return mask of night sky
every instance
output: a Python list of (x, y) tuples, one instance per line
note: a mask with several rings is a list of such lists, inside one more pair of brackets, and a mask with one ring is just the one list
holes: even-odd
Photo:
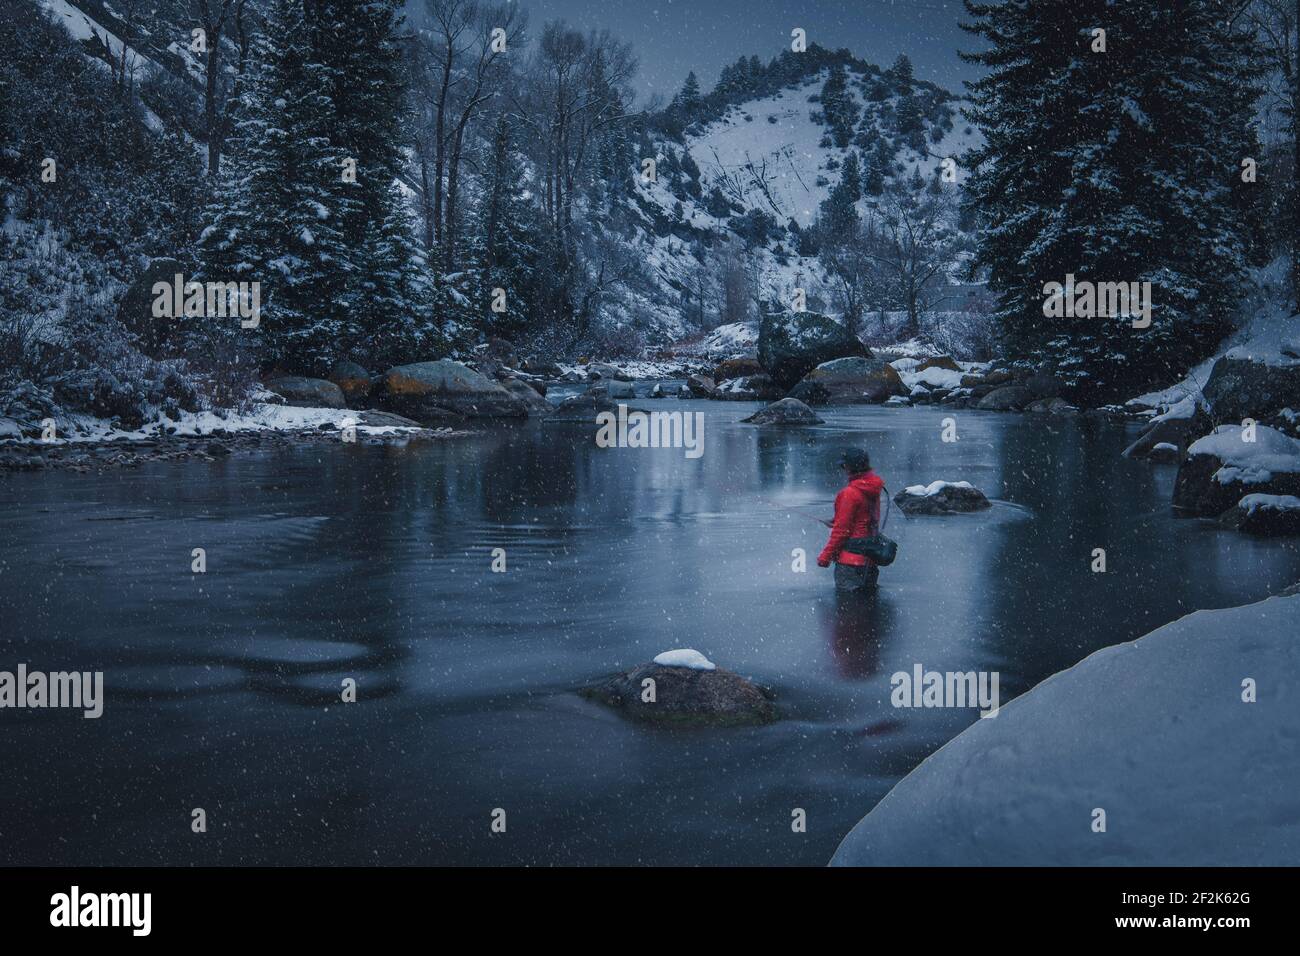
[(901, 51), (912, 59), (918, 78), (931, 80), (961, 95), (961, 80), (975, 76), (973, 68), (957, 59), (956, 49), (973, 50), (979, 42), (956, 26), (966, 16), (959, 0), (519, 0), (528, 11), (534, 36), (546, 20), (561, 18), (580, 28), (607, 28), (620, 38), (631, 42), (641, 61), (637, 85), (642, 96), (660, 92), (666, 100), (679, 88), (688, 71), (695, 70), (705, 92), (712, 88), (722, 67), (739, 56), (757, 54), (764, 62), (789, 47), (791, 29), (802, 26), (811, 42), (833, 49), (845, 47), (868, 61), (886, 68)]

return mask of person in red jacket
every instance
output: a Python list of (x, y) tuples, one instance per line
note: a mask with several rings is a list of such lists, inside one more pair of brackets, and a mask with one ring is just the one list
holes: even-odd
[(835, 585), (839, 592), (860, 592), (868, 590), (876, 584), (879, 568), (867, 557), (844, 550), (849, 539), (868, 537), (878, 532), (880, 515), (880, 494), (885, 482), (872, 470), (867, 452), (862, 449), (847, 449), (840, 459), (840, 466), (847, 473), (848, 483), (836, 496), (830, 537), (817, 562), (823, 568), (835, 562)]

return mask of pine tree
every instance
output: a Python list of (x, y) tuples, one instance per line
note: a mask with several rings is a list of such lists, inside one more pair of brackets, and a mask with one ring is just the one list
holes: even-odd
[(820, 97), (823, 115), (833, 141), (837, 147), (844, 148), (849, 146), (860, 111), (855, 99), (848, 88), (845, 71), (842, 65), (837, 64), (831, 68), (828, 78), (822, 89)]
[(331, 142), (333, 76), (318, 58), (303, 0), (275, 0), (267, 10), (266, 29), (256, 42), (255, 63), (245, 92), (228, 162), (202, 239), (205, 280), (260, 282), (261, 311), (258, 328), (236, 332), (256, 349), (262, 365), (320, 373), (336, 358), (346, 323), (346, 291), (353, 277), (343, 228), (354, 208), (341, 183), (342, 154)]
[[(483, 216), (483, 287), (488, 293), (484, 298), (484, 332), (509, 338), (513, 333), (525, 330), (535, 302), (536, 274), (539, 258), (537, 233), (530, 206), (520, 186), (524, 179), (522, 164), (514, 149), (509, 121), (503, 114), (495, 125), (490, 168), (486, 177)], [(492, 290), (500, 288), (504, 291), (505, 312), (491, 312)]]
[(914, 81), (914, 73), (911, 61), (905, 54), (900, 54), (887, 73), (894, 81), (900, 93), (904, 95), (911, 95)]
[(393, 340), (411, 341), (418, 337), (414, 324), (428, 322), (409, 298), (414, 283), (410, 218), (402, 193), (393, 186), (402, 170), (406, 119), (404, 68), (398, 34), (401, 23), (401, 3), (396, 0), (315, 0), (311, 5), (315, 48), (331, 80), (331, 142), (349, 164), (337, 174), (350, 201), (340, 226), (348, 249), (351, 280), (345, 293), (347, 318), (339, 350), (365, 359), (375, 352), (394, 353)]
[[(1232, 195), (1241, 157), (1247, 155), (1256, 89), (1245, 41), (1224, 27), (1220, 6), (1211, 0), (1189, 0), (1176, 6), (1156, 0), (1078, 0), (1070, 5), (967, 2), (975, 21), (965, 29), (989, 41), (991, 49), (964, 57), (989, 71), (970, 85), (974, 106), (966, 113), (985, 133), (985, 142), (962, 163), (973, 171), (966, 187), (966, 202), (987, 222), (973, 266), (987, 270), (989, 287), (998, 297), (997, 318), (1012, 354), (1054, 367), (1084, 401), (1115, 400), (1147, 386), (1174, 380), (1212, 351), (1231, 325), (1248, 235)], [(1044, 285), (1066, 283), (1068, 274), (1092, 283), (1151, 282), (1150, 327), (1133, 328), (1134, 317), (1046, 318)], [(1092, 31), (1105, 28), (1105, 53)]]
[(833, 244), (844, 241), (855, 234), (859, 223), (856, 203), (861, 196), (861, 180), (860, 165), (856, 153), (850, 152), (843, 165), (840, 182), (833, 188), (821, 205), (818, 220), (823, 244)]

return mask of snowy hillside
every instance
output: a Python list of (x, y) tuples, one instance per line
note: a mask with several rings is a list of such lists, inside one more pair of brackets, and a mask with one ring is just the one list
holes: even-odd
[[(943, 91), (932, 92), (931, 115), (917, 116), (919, 131), (909, 137), (893, 130), (904, 96), (895, 88), (876, 101), (869, 94), (885, 74), (852, 60), (847, 70), (846, 96), (858, 118), (855, 137), (844, 146), (836, 145), (819, 100), (832, 70), (826, 67), (774, 93), (729, 104), (718, 118), (689, 125), (680, 141), (661, 137), (654, 142), (658, 174), (654, 182), (638, 176), (635, 192), (640, 206), (637, 235), (630, 240), (651, 271), (653, 290), (626, 303), (629, 317), (639, 309), (655, 316), (650, 328), (657, 338), (677, 339), (692, 332), (690, 299), (697, 291), (701, 271), (716, 276), (726, 265), (729, 244), (743, 246), (754, 298), (789, 303), (797, 288), (807, 292), (809, 308), (836, 312), (835, 285), (816, 255), (801, 254), (799, 235), (787, 228), (792, 224), (802, 231), (814, 226), (852, 154), (868, 167), (873, 144), (891, 158), (879, 161), (884, 187), (893, 188), (916, 176), (927, 184), (939, 176), (944, 160), (951, 158), (954, 196), (965, 176), (957, 159), (981, 138), (960, 116), (962, 102)], [(965, 255), (957, 254), (946, 271), (955, 302), (961, 298), (957, 277)], [(865, 194), (854, 204), (860, 216), (867, 217), (881, 207), (881, 197)], [(756, 237), (751, 227), (757, 217), (770, 217), (770, 229)], [(698, 169), (698, 177), (664, 175), (677, 166)]]

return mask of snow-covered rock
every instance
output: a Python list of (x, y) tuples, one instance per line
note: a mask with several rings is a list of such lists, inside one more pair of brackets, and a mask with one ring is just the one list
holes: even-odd
[(991, 504), (982, 492), (966, 481), (951, 482), (938, 480), (926, 485), (913, 485), (896, 494), (893, 500), (895, 505), (908, 515), (932, 515), (973, 512), (990, 508)]
[[(1296, 638), (1300, 595), (1229, 609), (1196, 612), (1134, 641), (1105, 648), (1001, 707), (997, 718), (977, 721), (914, 769), (846, 836), (834, 856), (832, 866), (928, 866), (1156, 865), (1161, 866), (1293, 865), (1300, 856), (1300, 643)], [(1098, 810), (1105, 813), (1105, 832), (1097, 832)]]
[(1261, 536), (1300, 535), (1300, 498), (1292, 495), (1251, 494), (1245, 496), (1233, 507), (1220, 516), (1220, 522), (1225, 526), (1244, 533)]
[(1300, 441), (1268, 426), (1258, 425), (1249, 428), (1238, 425), (1223, 425), (1191, 444), (1178, 472), (1173, 493), (1173, 502), (1176, 507), (1195, 515), (1218, 516), (1248, 494), (1300, 494)]

